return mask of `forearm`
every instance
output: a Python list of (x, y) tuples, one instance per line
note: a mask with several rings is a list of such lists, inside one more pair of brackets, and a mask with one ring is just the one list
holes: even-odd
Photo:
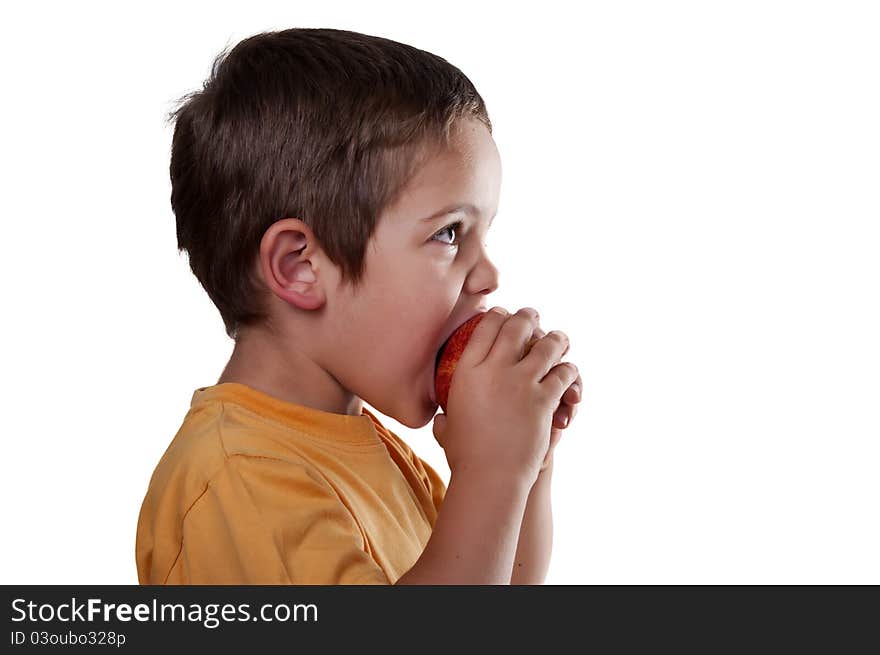
[(513, 565), (515, 550), (529, 491), (529, 483), (516, 478), (459, 473), (453, 472), (430, 538), (420, 558), (395, 584), (432, 585), (436, 584), (455, 585), (468, 584), (510, 585), (510, 572)]
[(551, 501), (551, 483), (553, 462), (552, 455), (547, 468), (541, 471), (529, 494), (520, 530), (511, 577), (511, 585), (532, 585), (543, 584), (549, 567), (552, 548), (553, 529)]

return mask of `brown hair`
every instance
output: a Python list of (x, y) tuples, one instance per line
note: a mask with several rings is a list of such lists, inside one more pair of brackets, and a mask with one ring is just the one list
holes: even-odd
[(192, 271), (221, 314), (228, 336), (237, 340), (240, 327), (266, 320), (265, 287), (250, 275), (263, 235), (271, 224), (285, 217), (297, 217), (309, 226), (329, 259), (341, 269), (342, 280), (357, 286), (363, 273), (365, 248), (383, 209), (390, 205), (429, 155), (448, 145), (452, 127), (460, 117), (475, 117), (493, 131), (484, 102), (469, 79), (456, 67), (434, 54), (388, 39), (350, 31), (320, 28), (296, 28), (252, 35), (216, 57), (203, 89), (183, 96), (167, 120), (175, 121), (170, 164), (172, 210), (176, 216), (178, 251), (186, 250)]

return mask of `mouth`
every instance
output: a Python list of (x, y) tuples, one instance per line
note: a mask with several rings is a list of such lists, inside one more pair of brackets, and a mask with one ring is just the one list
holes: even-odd
[(448, 340), (448, 338), (446, 339), (438, 350), (437, 354), (435, 358), (433, 373), (436, 378), (437, 371), (442, 354)]
[(434, 405), (438, 404), (436, 397), (436, 383), (437, 371), (443, 350), (446, 344), (445, 340), (436, 356), (429, 383), (429, 392), (428, 394), (431, 401)]

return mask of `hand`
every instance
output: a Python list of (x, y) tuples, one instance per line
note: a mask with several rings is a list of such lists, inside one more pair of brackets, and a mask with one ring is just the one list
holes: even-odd
[[(554, 448), (561, 438), (562, 432), (570, 424), (577, 412), (577, 405), (582, 401), (582, 380), (579, 373), (576, 380), (566, 389), (554, 414), (550, 434), (549, 448), (539, 471), (544, 471), (549, 467), (552, 457)], [(533, 335), (539, 338), (546, 334), (541, 328), (537, 328)], [(563, 357), (568, 350), (567, 347)]]
[(513, 475), (519, 478), (534, 480), (548, 451), (554, 414), (570, 385), (579, 377), (577, 369), (572, 363), (558, 363), (567, 348), (567, 335), (557, 331), (540, 338), (523, 357), (527, 342), (538, 326), (538, 313), (530, 308), (524, 308), (512, 315), (489, 311), (476, 327), (459, 360), (450, 386), (447, 414), (434, 417), (434, 436), (445, 451), (451, 472), (480, 469), (495, 475)]

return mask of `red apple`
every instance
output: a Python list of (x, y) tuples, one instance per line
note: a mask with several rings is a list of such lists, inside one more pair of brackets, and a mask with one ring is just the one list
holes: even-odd
[[(435, 374), (435, 390), (437, 402), (445, 413), (453, 374), (459, 360), (475, 328), (487, 313), (483, 312), (467, 320), (454, 331), (441, 348), (438, 354), (437, 364)], [(533, 344), (540, 339), (532, 337), (525, 347), (522, 358), (529, 352)]]

